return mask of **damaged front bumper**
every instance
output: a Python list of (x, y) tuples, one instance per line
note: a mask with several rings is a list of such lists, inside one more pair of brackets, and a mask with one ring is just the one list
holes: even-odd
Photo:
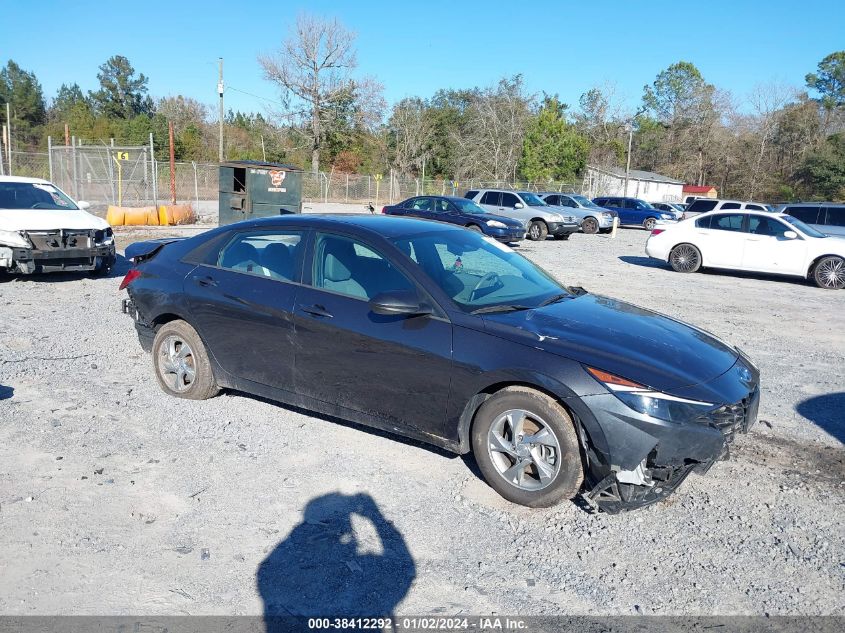
[(34, 231), (22, 232), (32, 246), (28, 247), (0, 245), (0, 267), (13, 273), (26, 274), (66, 271), (92, 271), (112, 267), (116, 257), (115, 246), (111, 229), (81, 230), (60, 229), (49, 231)]
[(636, 426), (642, 432), (631, 438), (633, 444), (639, 443), (640, 450), (646, 452), (641, 462), (630, 468), (593, 463), (588, 473), (587, 482), (588, 489), (580, 496), (593, 509), (613, 514), (645, 507), (663, 500), (676, 490), (691, 473), (705, 474), (717, 461), (729, 459), (730, 445), (739, 433), (746, 434), (757, 420), (760, 394), (758, 385), (754, 385), (753, 389), (740, 401), (720, 407), (691, 422), (677, 425), (656, 419), (650, 421), (638, 420)]

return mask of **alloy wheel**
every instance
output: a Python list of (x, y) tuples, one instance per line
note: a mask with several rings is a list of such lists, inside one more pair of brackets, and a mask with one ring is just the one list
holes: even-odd
[(816, 272), (816, 277), (825, 288), (841, 288), (845, 287), (845, 260), (839, 258), (831, 257), (825, 259), (820, 263)]
[(644, 223), (644, 227), (645, 229), (650, 231), (654, 229), (656, 225), (656, 220), (653, 218), (647, 218)]
[(674, 269), (679, 272), (691, 272), (696, 271), (700, 264), (698, 251), (692, 246), (688, 244), (683, 244), (674, 248), (671, 253), (671, 263)]
[(159, 371), (163, 380), (173, 391), (184, 392), (190, 388), (196, 377), (196, 368), (193, 351), (186, 341), (175, 335), (170, 335), (164, 340), (159, 348)]
[(521, 409), (513, 409), (504, 412), (495, 419), (488, 432), (488, 453), (498, 474), (510, 484), (522, 490), (531, 491), (540, 490), (550, 485), (556, 478), (560, 471), (561, 463), (561, 451), (558, 439), (551, 428), (543, 419), (529, 411)]
[(590, 217), (591, 218), (586, 218), (582, 224), (582, 229), (584, 233), (590, 234), (594, 234), (598, 232), (598, 224), (595, 219)]
[(530, 227), (529, 234), (533, 240), (538, 240), (540, 236), (541, 231), (539, 225), (535, 223)]

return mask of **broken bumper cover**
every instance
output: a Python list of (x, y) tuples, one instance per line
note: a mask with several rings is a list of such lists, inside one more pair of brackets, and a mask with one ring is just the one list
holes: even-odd
[(150, 352), (152, 348), (155, 332), (154, 328), (145, 322), (131, 298), (124, 298), (121, 303), (121, 311), (125, 314), (129, 315), (133, 320), (139, 340), (140, 345), (145, 352)]
[(680, 424), (641, 416), (625, 420), (637, 429), (625, 439), (637, 446), (643, 460), (628, 471), (619, 466), (595, 468), (588, 479), (588, 490), (582, 494), (583, 500), (591, 507), (611, 514), (645, 507), (663, 500), (676, 490), (691, 473), (705, 474), (717, 461), (729, 459), (729, 447), (738, 434), (748, 432), (757, 420), (760, 394), (757, 384), (738, 402), (721, 406), (696, 419)]
[(63, 271), (90, 271), (112, 266), (116, 257), (115, 245), (111, 233), (111, 229), (105, 230), (80, 230), (32, 231), (24, 233), (33, 246), (29, 247), (10, 247), (0, 245), (0, 265), (12, 272), (24, 274)]

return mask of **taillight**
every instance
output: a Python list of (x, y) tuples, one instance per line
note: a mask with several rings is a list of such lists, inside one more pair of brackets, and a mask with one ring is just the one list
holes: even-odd
[(386, 206), (382, 208), (381, 213), (383, 214), (387, 214), (387, 206)]
[(141, 271), (136, 268), (132, 268), (134, 269), (129, 270), (123, 279), (119, 287), (119, 290), (123, 290), (131, 283), (141, 275)]
[(660, 234), (666, 230), (664, 229), (662, 229), (656, 228), (652, 230), (650, 234), (651, 236), (655, 236)]

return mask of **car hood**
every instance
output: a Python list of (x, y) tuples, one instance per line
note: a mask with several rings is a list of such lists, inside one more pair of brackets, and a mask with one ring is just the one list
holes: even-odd
[(533, 310), (484, 315), (485, 328), (491, 333), (610, 372), (661, 391), (667, 391), (712, 380), (732, 368), (739, 354), (726, 344), (702, 330), (665, 316), (615, 299), (589, 294), (584, 294)]
[(72, 229), (104, 229), (109, 227), (108, 223), (103, 219), (81, 210), (14, 209), (0, 209), (0, 230), (11, 231)]

